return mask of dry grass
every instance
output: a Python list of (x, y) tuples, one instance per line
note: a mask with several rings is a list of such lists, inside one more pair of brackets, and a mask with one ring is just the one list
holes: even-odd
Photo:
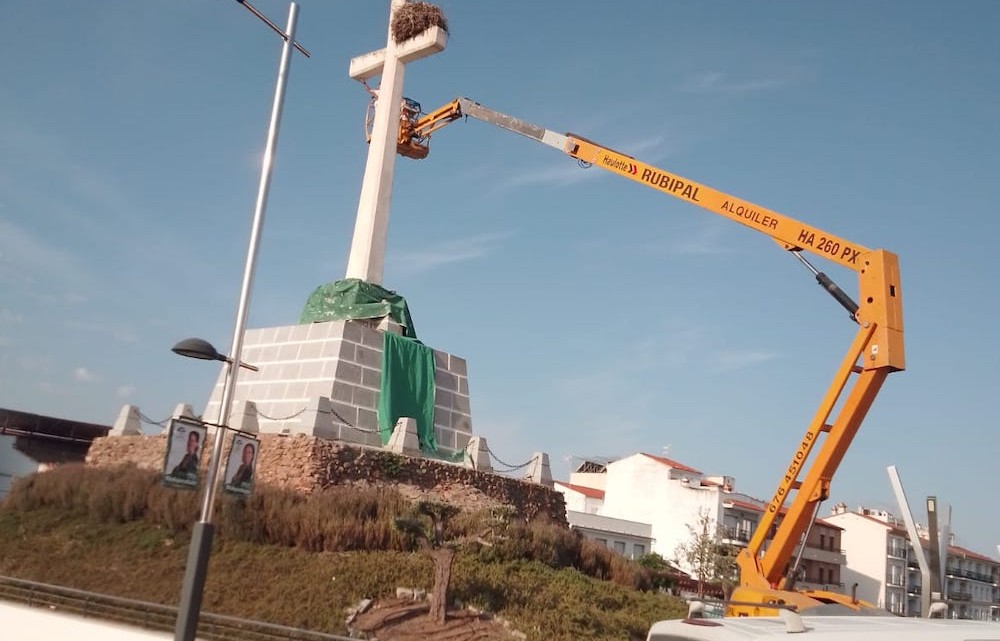
[[(362, 598), (391, 596), (398, 585), (429, 589), (434, 572), (429, 557), (409, 551), (412, 544), (392, 525), (397, 517), (409, 513), (412, 505), (391, 488), (336, 488), (306, 497), (274, 488), (258, 487), (249, 499), (220, 496), (216, 536), (206, 590), (205, 610), (329, 632), (343, 633), (343, 610)], [(191, 527), (197, 515), (197, 493), (161, 487), (157, 473), (128, 466), (95, 469), (70, 464), (17, 482), (0, 509), (0, 574), (167, 604), (177, 604)], [(651, 621), (683, 615), (680, 601), (648, 590), (650, 572), (563, 527), (545, 522), (522, 523), (497, 512), (458, 515), (448, 525), (446, 538), (471, 541), (482, 535), (492, 545), (464, 545), (456, 557), (451, 595), (464, 603), (496, 611), (533, 639), (642, 639)]]
[(427, 2), (408, 2), (394, 12), (390, 27), (394, 41), (399, 44), (417, 36), (432, 27), (436, 26), (446, 31), (448, 30), (446, 18), (440, 8)]

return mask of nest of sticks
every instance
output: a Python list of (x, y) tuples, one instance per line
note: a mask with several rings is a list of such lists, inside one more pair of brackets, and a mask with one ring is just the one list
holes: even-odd
[(390, 26), (393, 39), (398, 44), (415, 37), (432, 27), (436, 26), (447, 32), (447, 23), (444, 15), (440, 8), (427, 2), (408, 2), (397, 9), (394, 13)]

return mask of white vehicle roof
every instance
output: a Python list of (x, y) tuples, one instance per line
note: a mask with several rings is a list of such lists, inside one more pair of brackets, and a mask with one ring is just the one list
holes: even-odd
[(789, 634), (802, 634), (791, 638), (797, 641), (886, 641), (896, 639), (904, 641), (1000, 641), (1000, 623), (966, 620), (855, 616), (813, 616), (788, 613), (780, 617), (704, 618), (663, 621), (653, 624), (647, 636), (647, 641), (757, 641), (787, 639)]

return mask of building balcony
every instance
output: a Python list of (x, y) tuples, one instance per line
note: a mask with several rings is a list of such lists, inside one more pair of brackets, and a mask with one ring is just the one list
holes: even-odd
[(949, 592), (947, 595), (948, 600), (957, 601), (971, 601), (972, 597), (971, 593), (967, 591), (957, 591), (955, 592)]
[(887, 546), (887, 555), (893, 558), (906, 559), (907, 555), (905, 547)]
[(749, 541), (751, 537), (751, 532), (746, 530), (727, 528), (723, 527), (721, 534), (724, 543), (735, 545), (745, 546)]
[(996, 581), (996, 577), (990, 574), (975, 572), (959, 568), (947, 568), (945, 572), (947, 576), (952, 577), (965, 578), (993, 585)]
[[(837, 549), (825, 549), (806, 546), (802, 551), (802, 558), (808, 560), (838, 565), (842, 566), (846, 564), (846, 558), (843, 550)], [(797, 546), (795, 552), (796, 556), (799, 551), (799, 546)]]
[(912, 586), (907, 589), (907, 594), (917, 596), (921, 595), (922, 590), (922, 586), (916, 585), (918, 586)]

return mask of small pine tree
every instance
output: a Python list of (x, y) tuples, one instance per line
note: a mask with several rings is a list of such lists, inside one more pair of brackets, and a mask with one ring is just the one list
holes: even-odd
[(447, 597), (455, 551), (454, 546), (445, 539), (446, 523), (459, 512), (459, 508), (448, 504), (426, 501), (417, 502), (412, 514), (408, 517), (396, 519), (395, 526), (410, 538), (433, 559), (435, 570), (434, 580), (431, 594), (429, 618), (436, 623), (445, 623), (447, 616)]

